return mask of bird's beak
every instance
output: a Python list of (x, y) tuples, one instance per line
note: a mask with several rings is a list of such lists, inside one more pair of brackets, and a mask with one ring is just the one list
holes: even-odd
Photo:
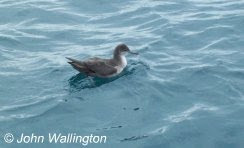
[(130, 54), (138, 55), (140, 53), (129, 51)]

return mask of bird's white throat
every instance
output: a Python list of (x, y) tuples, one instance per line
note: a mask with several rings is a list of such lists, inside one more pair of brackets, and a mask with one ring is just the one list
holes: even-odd
[(120, 65), (119, 65), (115, 67), (117, 70), (116, 74), (118, 74), (123, 71), (124, 68), (126, 67), (127, 63), (126, 57), (124, 55), (120, 55), (120, 59), (121, 61)]
[(126, 57), (123, 55), (119, 56), (121, 57), (121, 67), (124, 68), (126, 67), (127, 63)]

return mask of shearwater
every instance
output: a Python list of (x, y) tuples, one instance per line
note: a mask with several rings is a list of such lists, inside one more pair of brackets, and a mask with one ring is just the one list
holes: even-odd
[(125, 67), (126, 67), (127, 63), (125, 56), (126, 53), (136, 54), (137, 55), (139, 53), (132, 52), (128, 47), (126, 44), (118, 44), (114, 50), (112, 59), (104, 59), (96, 57), (94, 57), (84, 61), (80, 61), (75, 59), (66, 57), (69, 60), (71, 60), (67, 63), (71, 64), (72, 67), (80, 72), (85, 74), (88, 76), (92, 76), (106, 78), (115, 76), (122, 72)]

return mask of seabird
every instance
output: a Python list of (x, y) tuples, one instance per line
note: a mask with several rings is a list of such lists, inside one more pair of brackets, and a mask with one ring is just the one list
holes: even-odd
[(118, 44), (114, 50), (112, 59), (104, 59), (96, 57), (91, 58), (87, 60), (83, 61), (78, 60), (71, 58), (65, 57), (69, 60), (71, 60), (67, 63), (71, 64), (72, 67), (78, 71), (87, 75), (88, 76), (99, 77), (103, 78), (107, 78), (115, 76), (122, 72), (125, 67), (126, 67), (127, 63), (125, 56), (126, 53), (136, 54), (137, 55), (139, 53), (132, 52), (128, 47), (126, 44)]

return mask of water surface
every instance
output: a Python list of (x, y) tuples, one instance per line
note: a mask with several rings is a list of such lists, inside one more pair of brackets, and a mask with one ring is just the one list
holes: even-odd
[[(0, 0), (0, 116), (1, 148), (16, 147), (82, 147), (78, 144), (6, 144), (2, 138), (4, 134), (9, 132), (14, 135), (35, 133), (43, 136), (50, 132), (65, 133), (63, 134), (74, 132), (83, 135), (104, 135), (108, 137), (106, 144), (91, 144), (86, 147), (108, 147), (159, 148), (163, 147), (172, 148), (180, 147), (184, 148), (240, 148), (244, 146), (244, 68), (244, 0), (214, 0), (210, 1), (190, 0), (130, 0), (117, 0), (113, 1), (105, 0), (72, 0), (68, 1), (54, 0), (24, 0), (20, 1), (8, 0)], [(139, 52), (140, 56), (128, 56), (128, 65), (126, 69), (120, 76), (110, 79), (88, 78), (78, 73), (67, 64), (65, 57), (71, 57), (85, 59), (93, 56), (110, 57), (113, 49), (118, 43), (125, 43), (133, 50)]]

